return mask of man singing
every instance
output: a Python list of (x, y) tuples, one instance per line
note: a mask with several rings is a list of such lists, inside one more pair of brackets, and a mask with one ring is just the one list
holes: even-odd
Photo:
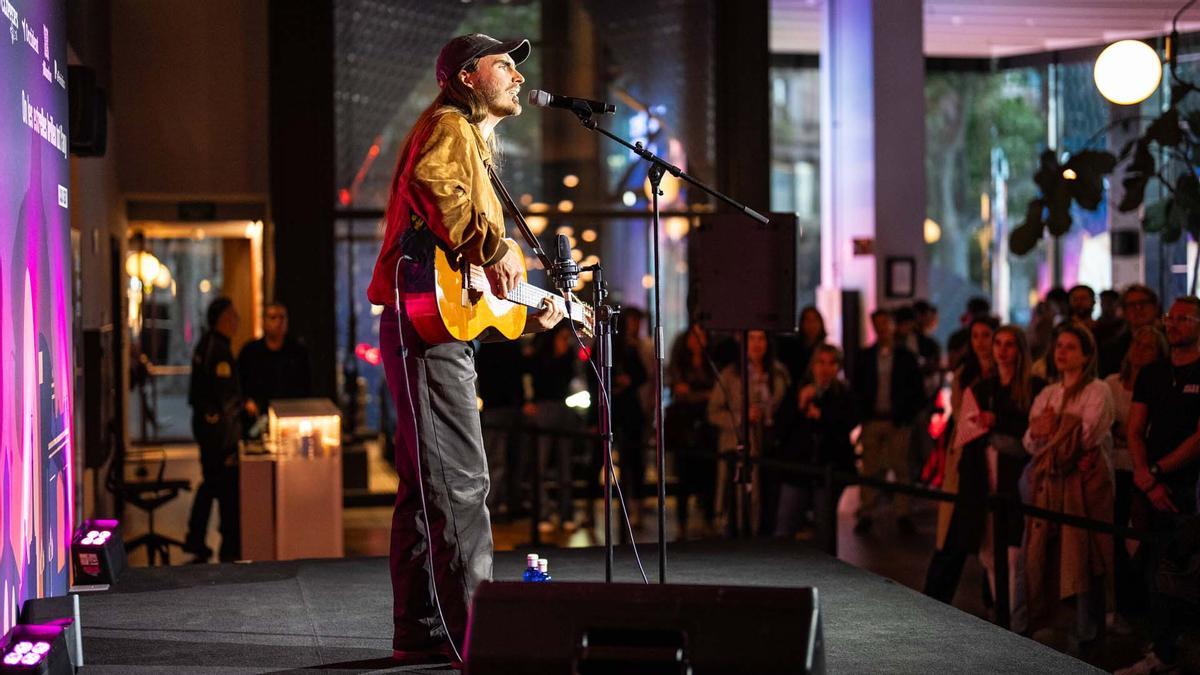
[[(531, 53), (528, 40), (499, 41), (481, 33), (456, 37), (442, 48), (435, 67), (441, 92), (417, 120), (400, 150), (387, 209), (384, 241), (367, 294), (372, 303), (385, 306), (380, 325), (381, 351), (397, 415), (396, 466), (400, 481), (393, 515), (390, 564), (394, 601), (394, 659), (408, 664), (460, 658), (469, 598), (478, 584), (492, 575), (493, 544), (486, 501), (489, 481), (476, 401), (473, 343), (455, 341), (434, 345), (423, 342), (403, 311), (404, 283), (399, 266), (421, 239), (431, 234), (443, 248), (484, 269), (494, 294), (502, 298), (519, 282), (522, 268), (518, 253), (505, 241), (504, 213), (487, 175), (497, 144), (495, 128), (503, 118), (521, 114), (518, 96), (523, 78), (516, 68)], [(563, 319), (562, 304), (554, 303), (529, 316), (525, 332), (545, 330)]]

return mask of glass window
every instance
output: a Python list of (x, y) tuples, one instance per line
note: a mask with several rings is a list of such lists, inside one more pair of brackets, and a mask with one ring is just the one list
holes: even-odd
[(800, 244), (801, 261), (798, 269), (800, 290), (799, 305), (815, 304), (815, 292), (820, 283), (820, 101), (819, 68), (814, 64), (810, 67), (782, 66), (770, 68), (771, 94), (771, 211), (776, 212), (792, 212), (797, 214), (802, 233)]
[(1039, 154), (1046, 146), (1047, 113), (1044, 70), (1031, 68), (993, 73), (959, 72), (929, 72), (926, 79), (926, 142), (927, 220), (924, 235), (929, 248), (931, 301), (941, 309), (940, 339), (945, 340), (957, 327), (955, 320), (969, 298), (977, 295), (992, 298), (997, 311), (1008, 321), (1026, 323), (1037, 290), (1044, 244), (1023, 257), (1012, 256), (1007, 249), (1008, 232), (1023, 221), (1026, 203), (1037, 194), (1032, 178)]

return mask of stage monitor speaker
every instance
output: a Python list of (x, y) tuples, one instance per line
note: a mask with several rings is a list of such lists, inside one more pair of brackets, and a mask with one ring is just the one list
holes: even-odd
[(71, 154), (83, 157), (103, 156), (106, 152), (107, 134), (107, 104), (105, 91), (96, 85), (96, 75), (94, 70), (86, 66), (70, 65), (68, 70), (69, 127)]
[(700, 224), (688, 237), (688, 265), (694, 318), (710, 330), (762, 330), (778, 332), (796, 332), (798, 322), (798, 277), (800, 228), (795, 214), (771, 213), (769, 224), (763, 225), (740, 214), (716, 214), (703, 217)]
[(637, 584), (484, 582), (474, 594), (466, 640), (466, 672), (470, 675), (505, 673), (582, 675), (621, 674), (825, 673), (824, 645), (816, 588), (786, 588)]

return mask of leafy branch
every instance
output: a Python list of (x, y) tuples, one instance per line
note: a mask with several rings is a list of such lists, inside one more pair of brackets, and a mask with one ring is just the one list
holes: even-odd
[(1059, 238), (1068, 232), (1072, 223), (1070, 212), (1072, 202), (1087, 210), (1095, 210), (1103, 197), (1103, 180), (1120, 164), (1126, 164), (1122, 182), (1123, 196), (1117, 207), (1120, 212), (1135, 211), (1143, 206), (1147, 188), (1153, 180), (1165, 190), (1166, 197), (1144, 208), (1142, 226), (1145, 232), (1158, 234), (1167, 242), (1177, 241), (1185, 231), (1195, 239), (1200, 239), (1200, 181), (1197, 177), (1200, 161), (1200, 110), (1181, 112), (1181, 103), (1198, 89), (1195, 85), (1179, 79), (1172, 70), (1173, 87), (1170, 107), (1151, 122), (1141, 136), (1129, 142), (1116, 154), (1103, 150), (1084, 150), (1070, 156), (1062, 164), (1053, 150), (1043, 151), (1034, 180), (1041, 193), (1027, 205), (1025, 220), (1010, 233), (1010, 251), (1022, 256), (1033, 250), (1046, 233)]

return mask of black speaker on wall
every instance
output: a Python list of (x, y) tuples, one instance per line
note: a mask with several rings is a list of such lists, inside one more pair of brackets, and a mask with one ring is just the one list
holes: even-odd
[(623, 674), (825, 673), (825, 659), (817, 590), (813, 588), (785, 588), (633, 584), (484, 582), (473, 596), (466, 642), (466, 672), (471, 675), (505, 673), (582, 675)]
[(69, 128), (71, 154), (82, 157), (102, 156), (106, 153), (107, 131), (107, 103), (105, 91), (96, 85), (96, 75), (94, 70), (86, 66), (70, 65), (68, 69)]
[(710, 330), (762, 330), (778, 332), (796, 332), (798, 320), (798, 277), (800, 228), (795, 214), (772, 213), (768, 224), (762, 225), (739, 214), (716, 214), (702, 218), (700, 225), (688, 235), (688, 266), (693, 317)]

